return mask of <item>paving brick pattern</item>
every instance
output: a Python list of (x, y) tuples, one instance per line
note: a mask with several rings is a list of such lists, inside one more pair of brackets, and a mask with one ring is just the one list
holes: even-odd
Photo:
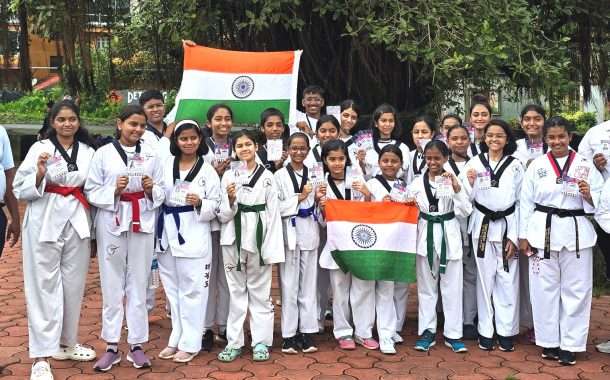
[[(593, 302), (592, 318), (587, 352), (577, 356), (577, 365), (566, 368), (540, 358), (540, 350), (520, 337), (514, 353), (503, 353), (499, 351), (485, 352), (478, 349), (474, 342), (466, 342), (470, 351), (465, 354), (454, 354), (440, 342), (428, 353), (417, 352), (412, 347), (416, 338), (417, 310), (415, 286), (411, 288), (407, 326), (403, 334), (406, 342), (398, 347), (398, 354), (390, 356), (359, 347), (354, 351), (340, 351), (328, 332), (315, 337), (320, 351), (312, 354), (286, 355), (280, 352), (281, 337), (277, 335), (279, 331), (279, 305), (276, 309), (276, 336), (270, 362), (256, 363), (251, 360), (251, 352), (247, 349), (241, 358), (232, 363), (221, 363), (215, 358), (221, 347), (216, 347), (213, 353), (200, 354), (189, 364), (180, 364), (155, 358), (166, 343), (169, 333), (170, 322), (164, 315), (162, 291), (157, 293), (157, 306), (150, 317), (150, 342), (144, 347), (153, 360), (153, 368), (137, 370), (124, 361), (109, 373), (100, 374), (93, 371), (92, 363), (64, 362), (52, 361), (55, 379), (83, 380), (142, 379), (148, 380), (195, 379), (239, 380), (244, 379), (314, 379), (318, 380), (365, 379), (403, 380), (438, 379), (464, 380), (493, 379), (571, 379), (610, 380), (610, 356), (595, 351), (594, 344), (610, 338), (610, 296), (595, 298)], [(20, 245), (12, 249), (6, 249), (0, 261), (0, 379), (5, 380), (28, 379), (31, 365), (27, 350), (27, 322), (24, 296)], [(97, 261), (92, 259), (88, 276), (79, 334), (81, 343), (94, 347), (100, 353), (105, 345), (99, 338), (101, 327), (101, 294)], [(277, 277), (274, 277), (273, 295), (276, 300), (279, 296)], [(123, 342), (119, 348), (125, 353), (127, 348)]]

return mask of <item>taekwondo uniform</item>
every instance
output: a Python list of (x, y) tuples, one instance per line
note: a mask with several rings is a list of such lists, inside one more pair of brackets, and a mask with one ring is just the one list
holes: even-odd
[[(201, 156), (189, 171), (179, 171), (179, 157), (170, 157), (164, 162), (164, 178), (165, 202), (160, 211), (157, 228), (158, 247), (164, 251), (158, 254), (160, 274), (171, 309), (172, 320), (172, 330), (168, 343), (168, 347), (177, 347), (179, 350), (192, 353), (200, 351), (202, 330), (208, 296), (210, 264), (212, 259), (212, 247), (210, 222), (215, 219), (220, 203), (220, 180), (215, 170)], [(201, 200), (201, 205), (197, 207), (184, 203), (181, 197), (174, 195), (174, 189), (178, 194), (181, 189), (173, 186), (178, 179), (187, 182), (188, 192), (197, 194)]]
[[(154, 246), (154, 234), (157, 211), (165, 199), (161, 162), (156, 151), (152, 150), (149, 145), (138, 143), (133, 147), (122, 146), (117, 139), (102, 147), (94, 154), (85, 188), (85, 192), (89, 201), (98, 208), (95, 222), (98, 252), (98, 259), (103, 301), (102, 317), (103, 321), (101, 338), (110, 343), (119, 342), (124, 313), (123, 301), (126, 296), (126, 317), (128, 329), (127, 343), (134, 345), (148, 341), (148, 316), (146, 304), (146, 298)], [(122, 194), (115, 196), (117, 177), (129, 175), (129, 182)], [(153, 179), (152, 197), (144, 193), (142, 185), (142, 175), (146, 175)]]
[(558, 347), (563, 350), (573, 352), (585, 351), (589, 326), (592, 294), (592, 276), (593, 254), (592, 249), (596, 242), (596, 234), (593, 224), (584, 216), (595, 212), (595, 208), (565, 184), (572, 178), (581, 178), (589, 184), (594, 206), (598, 204), (604, 179), (591, 162), (571, 149), (569, 155), (555, 159), (550, 152), (534, 160), (527, 169), (522, 187), (520, 203), (520, 221), (519, 238), (528, 240), (534, 252), (529, 261), (530, 291), (536, 340), (537, 345), (546, 348)]
[(284, 246), (278, 194), (271, 172), (265, 170), (263, 166), (257, 164), (248, 177), (246, 184), (238, 185), (237, 198), (231, 207), (226, 190), (229, 184), (236, 183), (234, 170), (226, 170), (221, 182), (222, 200), (218, 217), (221, 223), (221, 242), (225, 272), (231, 298), (227, 326), (227, 348), (238, 349), (244, 345), (244, 334), (243, 327), (247, 313), (250, 313), (250, 330), (252, 337), (252, 346), (261, 343), (271, 347), (273, 338), (274, 312), (270, 297), (272, 274), (272, 264), (284, 261)]
[[(13, 186), (16, 198), (27, 202), (22, 228), (23, 232), (22, 240), (24, 284), (28, 321), (29, 357), (49, 357), (60, 351), (60, 344), (71, 347), (77, 343), (80, 312), (90, 257), (91, 220), (89, 206), (81, 190), (86, 180), (94, 149), (83, 143), (75, 140), (73, 146), (66, 151), (55, 138), (38, 141), (31, 147), (16, 173)], [(36, 187), (37, 160), (41, 153), (48, 153), (52, 157), (46, 162), (49, 169), (53, 160), (65, 169), (62, 173), (48, 169), (40, 184)]]

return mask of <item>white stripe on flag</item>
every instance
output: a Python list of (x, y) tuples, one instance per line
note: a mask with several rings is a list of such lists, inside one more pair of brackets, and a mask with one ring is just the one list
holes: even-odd
[[(412, 253), (416, 253), (417, 224), (400, 222), (379, 224), (369, 224), (340, 221), (333, 221), (327, 223), (328, 233), (328, 242), (330, 250), (358, 250), (367, 249), (376, 250), (399, 251)], [(374, 236), (369, 232), (374, 230)], [(354, 241), (359, 241), (359, 245)]]
[[(292, 83), (293, 79), (291, 74), (242, 74), (210, 72), (194, 70), (184, 70), (183, 75), (182, 84), (180, 88), (180, 98), (185, 99), (203, 99), (226, 100), (268, 100), (291, 99), (293, 91), (296, 94), (296, 87), (292, 89)], [(252, 79), (254, 86), (252, 93), (248, 96), (244, 98), (239, 98), (234, 95), (232, 89), (235, 79), (242, 76), (246, 76)]]

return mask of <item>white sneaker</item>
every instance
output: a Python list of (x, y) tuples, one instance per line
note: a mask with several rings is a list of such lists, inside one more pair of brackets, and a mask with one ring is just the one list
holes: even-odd
[(602, 353), (610, 354), (610, 341), (606, 341), (608, 342), (601, 343), (597, 345), (596, 346), (597, 350)]
[(403, 338), (401, 336), (397, 331), (392, 337), (393, 342), (397, 344), (400, 344), (404, 342)]
[(38, 361), (32, 365), (30, 380), (54, 380), (50, 365), (47, 361)]
[(380, 339), (380, 345), (379, 347), (381, 352), (385, 354), (396, 354), (396, 350), (394, 344), (394, 340), (391, 338)]

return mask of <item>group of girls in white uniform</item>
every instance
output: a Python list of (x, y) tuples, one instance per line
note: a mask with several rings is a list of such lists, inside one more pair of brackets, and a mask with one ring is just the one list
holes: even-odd
[[(520, 323), (535, 330), (535, 343), (543, 348), (542, 357), (574, 365), (574, 353), (586, 350), (592, 287), (592, 250), (597, 235), (587, 216), (596, 213), (604, 180), (594, 165), (569, 147), (573, 126), (559, 116), (545, 121), (544, 109), (527, 105), (520, 118), (527, 137), (516, 142), (509, 124), (491, 117), (491, 106), (477, 98), (470, 109), (471, 129), (462, 126), (458, 116), (444, 117), (440, 134), (430, 117), (417, 117), (410, 134), (416, 148), (412, 152), (400, 141), (397, 114), (392, 105), (380, 105), (372, 115), (372, 149), (361, 150), (350, 136), (360, 111), (352, 100), (341, 104), (341, 121), (327, 114), (316, 119), (315, 136), (296, 131), (286, 139), (281, 159), (269, 163), (266, 149), (249, 130), (231, 134), (233, 115), (228, 105), (213, 105), (206, 116), (212, 135), (206, 138), (197, 122), (183, 119), (174, 126), (167, 154), (141, 142), (148, 121), (141, 106), (127, 106), (118, 117), (116, 139), (95, 151), (85, 128), (81, 124), (78, 108), (68, 100), (57, 104), (50, 113), (52, 129), (48, 139), (35, 143), (17, 172), (13, 189), (18, 199), (29, 201), (23, 224), (23, 254), (33, 379), (53, 379), (47, 358), (93, 361), (96, 352), (77, 343), (77, 329), (92, 241), (96, 242), (103, 301), (102, 334), (106, 349), (94, 366), (97, 371), (107, 371), (122, 360), (118, 347), (124, 317), (127, 322), (128, 359), (137, 369), (152, 365), (143, 347), (149, 337), (146, 298), (153, 252), (157, 252), (161, 277), (171, 313), (172, 329), (167, 345), (157, 357), (184, 363), (211, 346), (213, 325), (227, 342), (217, 359), (230, 362), (239, 357), (245, 344), (244, 323), (248, 314), (253, 360), (268, 361), (273, 340), (274, 307), (271, 300), (272, 264), (278, 263), (281, 286), (281, 316), (282, 352), (291, 354), (317, 351), (313, 337), (322, 327), (329, 294), (332, 298), (333, 333), (341, 350), (352, 350), (356, 345), (393, 355), (406, 319), (408, 284), (362, 280), (340, 270), (326, 246), (324, 209), (327, 199), (386, 202), (400, 201), (390, 196), (394, 188), (406, 189), (402, 201), (420, 209), (417, 237), (418, 336), (414, 349), (427, 352), (436, 342), (438, 306), (444, 311), (443, 343), (456, 352), (468, 351), (462, 339), (474, 334), (481, 349), (512, 351)], [(261, 115), (263, 142), (287, 136), (283, 113), (270, 108)], [(347, 167), (359, 176), (346, 179)], [(325, 176), (314, 177), (321, 166)]]

